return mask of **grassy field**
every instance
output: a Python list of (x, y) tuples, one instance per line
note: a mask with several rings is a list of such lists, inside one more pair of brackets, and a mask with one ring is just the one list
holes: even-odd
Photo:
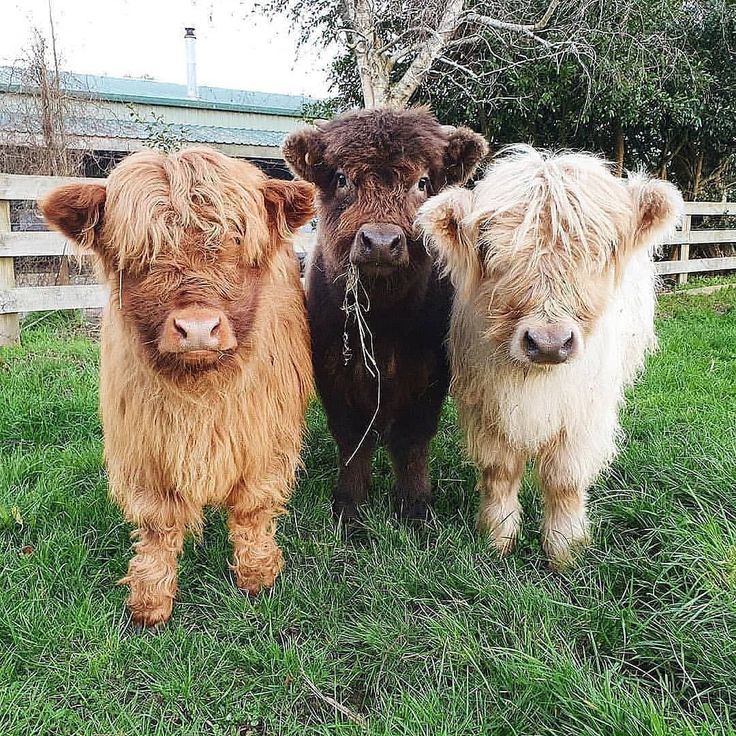
[(736, 289), (705, 297), (670, 295), (661, 299), (659, 325), (662, 349), (631, 396), (624, 420), (628, 441), (619, 459), (591, 493), (596, 544), (579, 567), (560, 576), (549, 571), (539, 545), (540, 504), (537, 495), (525, 484), (526, 530), (516, 555), (499, 561), (474, 531), (474, 472), (465, 460), (450, 404), (431, 455), (436, 486), (436, 519), (419, 531), (404, 527), (388, 514), (389, 465), (383, 454), (377, 459), (373, 497), (363, 530), (344, 542), (328, 512), (335, 454), (318, 406), (310, 410), (305, 472), (278, 534), (289, 566), (271, 593), (252, 601), (236, 592), (227, 565), (229, 550), (222, 514), (210, 512), (203, 541), (189, 541), (180, 566), (180, 592), (171, 624), (158, 634), (135, 635), (124, 609), (125, 590), (114, 583), (124, 574), (130, 553), (129, 529), (107, 498), (97, 411), (97, 349), (73, 318), (52, 317), (24, 330), (23, 347), (0, 353), (0, 734), (204, 734), (241, 736), (335, 734), (457, 735), (461, 734), (702, 735), (736, 733)]

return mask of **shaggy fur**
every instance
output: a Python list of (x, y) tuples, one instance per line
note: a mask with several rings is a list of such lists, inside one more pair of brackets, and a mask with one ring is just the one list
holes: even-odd
[[(471, 456), (480, 469), (479, 528), (490, 533), (501, 554), (510, 551), (520, 529), (521, 513), (517, 495), (527, 459), (533, 457), (544, 493), (545, 509), (543, 544), (553, 564), (568, 563), (574, 547), (589, 540), (585, 495), (593, 481), (614, 457), (619, 430), (618, 413), (626, 388), (642, 368), (646, 353), (655, 347), (654, 327), (655, 281), (650, 249), (659, 236), (674, 225), (682, 206), (681, 197), (672, 185), (635, 176), (617, 180), (601, 160), (586, 154), (550, 154), (518, 146), (496, 161), (473, 192), (452, 189), (425, 204), (418, 219), (434, 240), (440, 257), (458, 290), (450, 327), (453, 388)], [(567, 324), (576, 344), (575, 355), (560, 365), (537, 365), (526, 358), (522, 341), (526, 331)]]
[[(482, 138), (468, 129), (443, 128), (425, 109), (398, 112), (381, 110), (352, 112), (317, 128), (293, 133), (285, 142), (283, 155), (295, 173), (318, 186), (320, 220), (316, 246), (307, 274), (307, 301), (312, 338), (315, 378), (339, 452), (339, 475), (333, 498), (334, 512), (346, 519), (353, 518), (368, 495), (373, 452), (379, 439), (386, 441), (397, 479), (394, 494), (397, 510), (408, 518), (424, 518), (431, 493), (427, 459), (428, 445), (437, 428), (439, 413), (449, 385), (449, 369), (445, 346), (451, 299), (450, 281), (440, 277), (412, 222), (418, 209), (428, 196), (449, 184), (465, 182), (488, 149)], [(390, 232), (401, 241), (388, 263), (376, 268), (359, 259), (360, 234), (368, 228), (380, 235)], [(356, 292), (346, 292), (348, 281), (358, 273)]]
[[(255, 167), (203, 147), (165, 156), (151, 151), (130, 155), (111, 174), (106, 184), (70, 184), (56, 189), (41, 205), (49, 223), (99, 256), (101, 272), (111, 291), (102, 328), (100, 400), (110, 492), (136, 530), (138, 539), (125, 581), (130, 587), (129, 607), (136, 624), (153, 625), (169, 620), (176, 588), (177, 562), (186, 530), (200, 532), (205, 504), (225, 506), (234, 550), (233, 568), (239, 587), (251, 593), (271, 584), (284, 565), (274, 537), (277, 516), (283, 513), (298, 463), (305, 408), (312, 389), (310, 350), (304, 299), (290, 242), (292, 232), (312, 216), (312, 187), (306, 183), (270, 181)], [(162, 350), (173, 309), (219, 309), (231, 328), (232, 346), (213, 356)]]

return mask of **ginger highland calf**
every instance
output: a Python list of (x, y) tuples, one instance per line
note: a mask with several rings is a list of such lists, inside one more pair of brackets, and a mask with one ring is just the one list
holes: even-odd
[(239, 588), (252, 594), (272, 585), (284, 562), (274, 538), (277, 517), (283, 513), (298, 463), (306, 405), (312, 390), (311, 358), (304, 298), (290, 241), (293, 232), (313, 215), (311, 184), (270, 180), (254, 166), (202, 147), (167, 155), (146, 151), (130, 155), (111, 174), (106, 183), (67, 184), (53, 191), (41, 204), (48, 223), (96, 255), (110, 294), (102, 325), (100, 398), (110, 492), (136, 530), (138, 541), (124, 581), (131, 587), (128, 603), (135, 624), (150, 626), (168, 621), (177, 587), (177, 560), (187, 530), (200, 531), (206, 504), (226, 507), (234, 555), (233, 568)]
[(560, 566), (570, 561), (575, 547), (589, 543), (589, 526), (586, 513), (586, 493), (597, 476), (614, 459), (624, 390), (642, 369), (646, 353), (654, 348), (655, 278), (651, 250), (658, 237), (674, 226), (683, 202), (673, 185), (639, 176), (617, 179), (603, 162), (591, 155), (569, 153), (552, 155), (520, 145), (498, 158), (474, 191), (451, 189), (424, 204), (418, 220), (431, 235), (457, 290), (451, 323), (450, 346), (454, 393), (471, 457), (480, 468), (478, 524), (502, 555), (511, 550), (520, 529), (521, 515), (518, 493), (527, 460), (534, 459), (544, 495), (543, 545), (553, 565)]

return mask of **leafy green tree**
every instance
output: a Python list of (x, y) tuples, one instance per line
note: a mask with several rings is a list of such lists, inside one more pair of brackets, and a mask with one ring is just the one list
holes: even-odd
[[(730, 190), (736, 177), (736, 6), (735, 0), (620, 0), (606, 3), (593, 0), (577, 8), (577, 33), (552, 21), (537, 39), (502, 29), (481, 33), (469, 23), (461, 26), (418, 86), (410, 101), (429, 104), (444, 123), (468, 124), (486, 136), (494, 147), (522, 140), (550, 148), (571, 147), (598, 151), (618, 164), (619, 171), (641, 167), (674, 180), (691, 197), (719, 197)], [(331, 67), (335, 96), (325, 111), (364, 105), (361, 75), (354, 50), (346, 43)], [(334, 0), (316, 0), (308, 36), (326, 42), (340, 37)], [(534, 0), (526, 5), (526, 18), (542, 17), (551, 6), (544, 0)], [(467, 0), (464, 5), (466, 17), (479, 10), (482, 0)], [(273, 0), (271, 5), (296, 7), (300, 0)], [(400, 61), (392, 73), (399, 79), (408, 62)]]
[[(488, 70), (475, 62), (477, 55), (466, 51), (480, 46), (493, 52), (502, 64), (533, 58), (561, 59), (568, 55), (589, 56), (589, 20), (596, 17), (587, 11), (592, 4), (605, 0), (546, 0), (542, 4), (525, 0), (262, 0), (256, 7), (257, 13), (286, 14), (303, 43), (312, 42), (338, 46), (339, 53), (334, 70), (341, 81), (351, 80), (346, 99), (357, 100), (365, 107), (406, 107), (414, 100), (420, 87), (433, 84), (438, 78), (448, 84), (467, 78), (479, 80), (487, 76)], [(458, 65), (457, 55), (465, 57), (465, 64)], [(616, 5), (631, 0), (612, 0)]]
[[(566, 147), (593, 149), (616, 161), (620, 169), (643, 167), (663, 177), (672, 177), (689, 197), (720, 196), (734, 186), (736, 147), (736, 3), (708, 0), (685, 3), (657, 0), (638, 3), (623, 21), (614, 14), (600, 17), (599, 31), (590, 42), (597, 61), (588, 67), (571, 56), (561, 62), (540, 60), (497, 72), (492, 86), (423, 86), (419, 95), (447, 122), (469, 121), (497, 146), (519, 140), (553, 148)], [(491, 56), (484, 62), (493, 68), (496, 60)]]

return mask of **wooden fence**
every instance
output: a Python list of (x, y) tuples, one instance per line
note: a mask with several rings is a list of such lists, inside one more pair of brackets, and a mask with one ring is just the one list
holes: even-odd
[[(14, 258), (69, 255), (72, 249), (62, 236), (54, 232), (12, 232), (10, 221), (10, 200), (36, 200), (59, 184), (70, 181), (85, 181), (64, 178), (0, 174), (0, 345), (16, 344), (19, 338), (19, 314), (36, 311), (102, 307), (107, 300), (106, 289), (99, 285), (82, 285), (31, 287), (16, 287)], [(677, 247), (677, 260), (660, 261), (655, 265), (660, 275), (678, 275), (678, 283), (686, 282), (688, 274), (736, 269), (736, 257), (690, 259), (690, 247), (694, 245), (736, 243), (736, 229), (691, 229), (692, 216), (736, 216), (736, 202), (688, 202), (682, 228), (666, 244)], [(303, 241), (297, 244), (297, 249), (308, 250), (309, 244)]]

